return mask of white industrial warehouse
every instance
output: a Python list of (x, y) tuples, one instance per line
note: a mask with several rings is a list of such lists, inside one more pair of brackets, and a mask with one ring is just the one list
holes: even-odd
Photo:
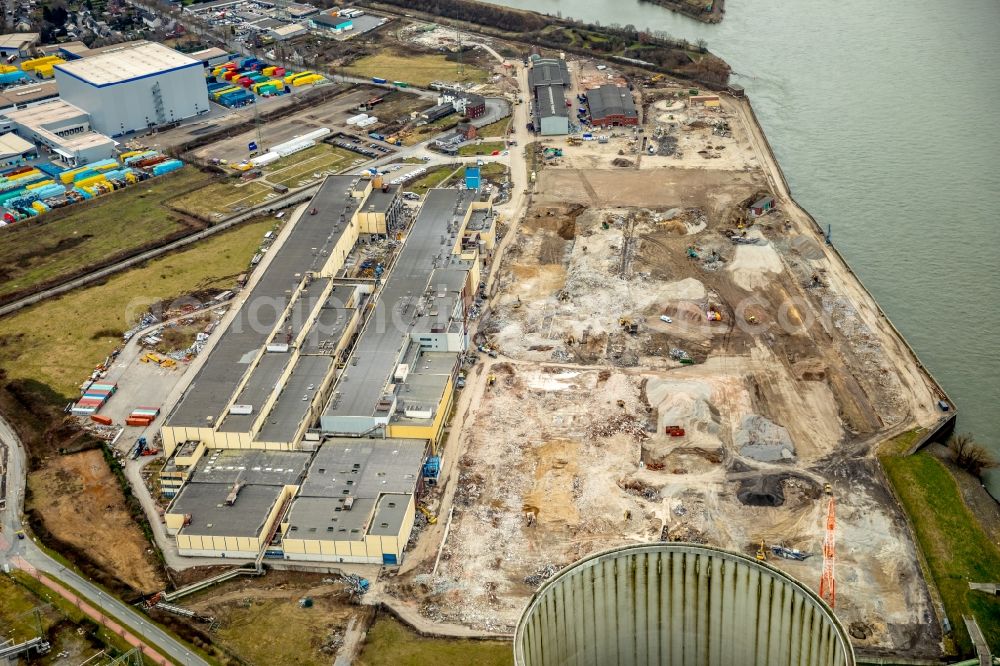
[(210, 107), (204, 82), (204, 68), (200, 61), (157, 43), (137, 42), (90, 57), (58, 64), (54, 68), (61, 99), (89, 113), (93, 129), (109, 136), (115, 136), (183, 120), (208, 112)]

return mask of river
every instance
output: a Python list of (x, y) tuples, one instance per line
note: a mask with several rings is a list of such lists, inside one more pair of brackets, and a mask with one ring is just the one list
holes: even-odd
[[(833, 241), (960, 408), (959, 431), (972, 433), (1000, 459), (1000, 232), (1000, 130), (1000, 4), (994, 0), (966, 0), (954, 3), (920, 0), (881, 5), (865, 0), (818, 1), (728, 0), (726, 17), (720, 25), (707, 25), (638, 0), (491, 0), (500, 4), (607, 24), (616, 23), (665, 32), (692, 42), (702, 39), (738, 73), (731, 79), (745, 87), (797, 199), (823, 225), (831, 224)], [(1000, 498), (1000, 470), (991, 472), (988, 486)]]

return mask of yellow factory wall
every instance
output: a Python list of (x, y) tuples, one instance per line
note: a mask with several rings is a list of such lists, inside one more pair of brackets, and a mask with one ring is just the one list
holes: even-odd
[(179, 552), (183, 555), (187, 551), (215, 551), (233, 553), (255, 553), (260, 551), (261, 547), (260, 538), (217, 536), (207, 536), (178, 534), (177, 539), (177, 545)]
[(435, 447), (443, 429), (444, 423), (451, 406), (453, 394), (453, 380), (450, 376), (437, 406), (434, 419), (431, 423), (420, 425), (395, 423), (389, 422), (387, 436), (393, 438), (430, 440), (433, 448)]
[(166, 513), (164, 517), (165, 519), (165, 525), (168, 531), (172, 533), (183, 527), (184, 514), (174, 513)]
[(384, 554), (394, 554), (398, 562), (402, 561), (402, 553), (411, 533), (414, 519), (415, 503), (413, 495), (409, 495), (407, 511), (398, 533), (391, 536), (378, 536), (366, 534), (363, 539), (349, 540), (306, 539), (288, 538), (286, 529), (282, 542), (284, 553), (293, 560), (298, 556), (305, 556), (301, 559), (326, 559), (335, 560), (339, 557), (350, 558), (367, 558), (380, 563)]
[[(259, 552), (263, 546), (263, 542), (278, 518), (287, 501), (297, 493), (299, 486), (289, 485), (284, 486), (264, 521), (261, 532), (255, 537), (251, 537), (219, 535), (200, 535), (180, 533), (176, 535), (177, 546), (180, 554), (200, 554), (189, 551), (216, 551), (230, 553), (236, 553)], [(175, 532), (183, 528), (184, 515), (167, 513), (164, 518), (168, 531)]]
[(186, 467), (195, 465), (200, 460), (207, 448), (204, 441), (199, 441), (199, 443), (190, 455), (184, 456), (179, 455), (175, 457), (174, 462), (177, 465)]
[(323, 277), (332, 277), (342, 269), (347, 256), (356, 243), (359, 235), (359, 225), (357, 219), (357, 212), (349, 221), (347, 227), (337, 243), (331, 250), (330, 254), (325, 266), (318, 274)]
[(358, 215), (360, 233), (371, 234), (387, 234), (387, 224), (385, 214), (380, 212), (372, 212), (360, 211)]
[[(470, 286), (470, 293), (474, 293), (478, 287), (481, 279), (481, 265), (479, 261), (474, 259), (469, 271), (468, 283)], [(478, 251), (475, 256), (478, 259)]]
[(180, 444), (188, 440), (202, 440), (210, 449), (212, 446), (211, 442), (214, 438), (214, 432), (211, 428), (197, 427), (181, 427), (165, 426), (161, 428), (161, 434), (164, 450), (165, 457), (169, 458)]

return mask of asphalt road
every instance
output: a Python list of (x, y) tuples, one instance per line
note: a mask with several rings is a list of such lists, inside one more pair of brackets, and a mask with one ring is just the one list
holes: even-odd
[(142, 640), (148, 640), (154, 647), (179, 663), (192, 666), (207, 666), (207, 662), (194, 653), (192, 648), (171, 636), (154, 624), (150, 620), (99, 587), (68, 569), (41, 550), (31, 538), (20, 540), (14, 535), (23, 527), (21, 520), (26, 476), (26, 463), (25, 452), (18, 437), (6, 420), (0, 417), (0, 440), (8, 449), (7, 509), (0, 511), (0, 566), (23, 568), (19, 563), (20, 559), (74, 590), (96, 608), (112, 616)]

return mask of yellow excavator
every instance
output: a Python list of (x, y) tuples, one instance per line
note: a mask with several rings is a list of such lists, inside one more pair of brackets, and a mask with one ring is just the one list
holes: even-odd
[(422, 504), (418, 504), (417, 507), (420, 512), (426, 516), (428, 523), (433, 525), (437, 523), (437, 517), (429, 511), (426, 506)]

